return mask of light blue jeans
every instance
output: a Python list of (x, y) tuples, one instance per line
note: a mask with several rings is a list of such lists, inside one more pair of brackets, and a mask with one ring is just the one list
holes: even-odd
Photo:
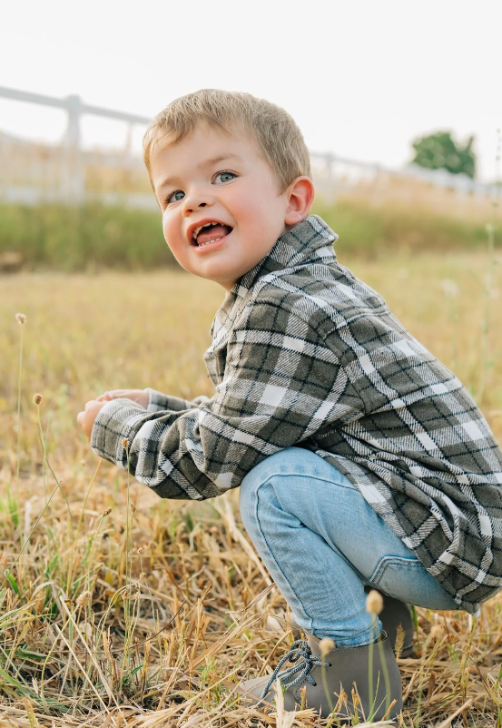
[(364, 499), (356, 488), (344, 475), (318, 455), (302, 448), (290, 447), (267, 458), (246, 475), (241, 485), (240, 506), (244, 525), (269, 572), (290, 606), (300, 627), (320, 638), (330, 636), (338, 646), (352, 647), (368, 644), (376, 635), (371, 615), (366, 612), (364, 585), (370, 585), (388, 595), (410, 604), (438, 610), (459, 609), (453, 599)]

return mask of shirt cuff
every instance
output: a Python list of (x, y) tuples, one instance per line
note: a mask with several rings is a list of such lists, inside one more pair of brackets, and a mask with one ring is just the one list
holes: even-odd
[(130, 446), (128, 441), (133, 439), (138, 423), (148, 417), (146, 410), (136, 403), (128, 399), (115, 399), (106, 403), (99, 412), (94, 423), (91, 435), (90, 445), (95, 453), (121, 467), (127, 468), (127, 450)]
[(179, 412), (193, 408), (197, 406), (208, 399), (206, 396), (199, 397), (192, 401), (187, 400), (177, 397), (166, 395), (152, 388), (146, 388), (145, 390), (149, 395), (149, 402), (146, 410), (150, 413), (154, 413), (165, 410)]

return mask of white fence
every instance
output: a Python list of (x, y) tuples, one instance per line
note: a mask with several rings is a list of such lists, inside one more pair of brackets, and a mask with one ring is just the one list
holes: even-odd
[[(60, 98), (50, 97), (0, 86), (0, 97), (17, 102), (27, 102), (61, 109), (67, 112), (67, 127), (61, 145), (50, 147), (50, 156), (41, 154), (39, 159), (29, 157), (34, 145), (2, 132), (0, 119), (0, 199), (34, 205), (46, 202), (62, 201), (74, 204), (97, 198), (104, 203), (148, 208), (157, 206), (151, 194), (145, 193), (93, 192), (86, 185), (86, 172), (92, 166), (127, 169), (138, 174), (144, 174), (141, 158), (133, 153), (131, 145), (133, 130), (136, 125), (145, 126), (151, 121), (146, 117), (94, 106), (85, 103), (76, 95)], [(497, 186), (480, 183), (464, 175), (453, 175), (444, 170), (428, 170), (415, 166), (397, 169), (351, 160), (329, 153), (311, 152), (314, 181), (319, 192), (331, 202), (338, 193), (364, 183), (371, 183), (377, 179), (411, 178), (439, 188), (451, 190), (462, 198), (468, 194), (482, 198), (497, 198)], [(81, 119), (86, 114), (125, 122), (127, 129), (126, 142), (123, 149), (114, 153), (100, 153), (87, 151), (82, 148)], [(23, 157), (23, 149), (26, 153), (27, 162), (24, 168), (24, 179), (16, 179), (16, 158)]]

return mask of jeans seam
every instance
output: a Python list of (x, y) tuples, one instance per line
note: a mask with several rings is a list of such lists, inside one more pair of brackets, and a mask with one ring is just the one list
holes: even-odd
[(319, 476), (308, 473), (299, 473), (297, 470), (292, 472), (284, 472), (274, 473), (267, 477), (267, 479), (261, 483), (258, 488), (269, 483), (272, 478), (299, 476), (306, 479), (311, 479), (321, 481), (328, 484), (346, 488), (349, 490), (354, 490), (357, 494), (359, 491), (355, 485), (351, 481), (347, 479), (347, 483), (340, 483), (322, 476)]
[[(310, 623), (309, 628), (315, 636), (316, 629), (312, 627), (313, 622), (313, 618), (306, 609), (300, 597), (292, 585), (290, 581), (278, 563), (274, 555), (273, 551), (269, 545), (258, 514), (258, 509), (260, 498), (260, 491), (262, 487), (270, 484), (270, 479), (276, 476), (272, 476), (269, 479), (261, 483), (256, 489), (255, 519), (261, 536), (266, 546), (268, 552), (278, 571), (282, 576), (288, 585), (291, 592), (299, 604)], [(337, 640), (337, 643), (342, 647), (348, 648), (364, 646), (367, 644), (367, 636), (372, 640), (373, 628), (372, 624), (363, 634), (365, 635), (360, 643), (361, 638), (358, 634), (358, 641), (354, 645), (354, 638), (351, 639)], [(381, 624), (379, 620), (378, 621), (380, 627), (379, 634), (381, 630)]]
[[(316, 531), (318, 534), (332, 550), (336, 552), (359, 577), (363, 583), (365, 581), (365, 577), (360, 572), (341, 551), (339, 548), (335, 547), (335, 548)], [(356, 487), (349, 481), (347, 484), (343, 483), (336, 483), (332, 480), (329, 480), (325, 478), (305, 474), (305, 477), (334, 485), (352, 490), (357, 494), (361, 495)], [(284, 473), (275, 473), (270, 476), (258, 486), (257, 491), (264, 485), (268, 485), (272, 478), (287, 477), (292, 474)], [(275, 496), (277, 499), (282, 511), (283, 507), (280, 498), (274, 490)], [(291, 475), (299, 475), (296, 471)], [(301, 477), (304, 477), (303, 472)]]
[(296, 591), (292, 586), (288, 578), (284, 573), (283, 569), (279, 565), (269, 544), (263, 529), (261, 523), (258, 513), (258, 509), (260, 497), (260, 488), (269, 484), (271, 478), (276, 476), (272, 476), (262, 483), (256, 488), (256, 496), (255, 517), (260, 533), (270, 555), (278, 570), (282, 575), (285, 581), (288, 585), (292, 593), (300, 604), (303, 611), (312, 623), (312, 617), (309, 615)]
[[(259, 484), (256, 490), (256, 502), (254, 511), (255, 515), (255, 519), (261, 536), (271, 559), (289, 587), (290, 591), (300, 605), (303, 611), (310, 623), (309, 629), (311, 629), (313, 634), (316, 630), (312, 628), (313, 618), (305, 607), (304, 604), (276, 559), (273, 550), (270, 546), (261, 523), (258, 512), (260, 497), (260, 490), (265, 486), (269, 485), (273, 488), (270, 482), (272, 478), (277, 477), (276, 473)], [(359, 641), (354, 646), (353, 642), (354, 638), (347, 640), (338, 641), (341, 647), (357, 647), (366, 645), (366, 635), (361, 643)], [(371, 640), (373, 625), (367, 630), (363, 633), (368, 634)], [(332, 482), (325, 479), (321, 479), (325, 482)]]
[(404, 561), (408, 566), (415, 567), (422, 567), (421, 562), (404, 557), (394, 556), (385, 556), (380, 561), (368, 580), (372, 584), (378, 585), (383, 577), (388, 567), (394, 564), (402, 564)]

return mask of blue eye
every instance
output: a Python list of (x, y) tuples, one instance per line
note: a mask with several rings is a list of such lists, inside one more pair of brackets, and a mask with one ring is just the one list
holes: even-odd
[(182, 197), (174, 197), (179, 194), (183, 196), (184, 196), (184, 192), (180, 190), (177, 190), (170, 194), (167, 198), (167, 203), (170, 204), (171, 202), (175, 202), (179, 201), (184, 198)]
[(215, 180), (215, 183), (218, 178), (224, 178), (220, 181), (224, 182), (222, 183), (227, 182), (236, 177), (236, 176), (233, 172), (227, 171), (221, 171), (215, 175), (214, 182)]

